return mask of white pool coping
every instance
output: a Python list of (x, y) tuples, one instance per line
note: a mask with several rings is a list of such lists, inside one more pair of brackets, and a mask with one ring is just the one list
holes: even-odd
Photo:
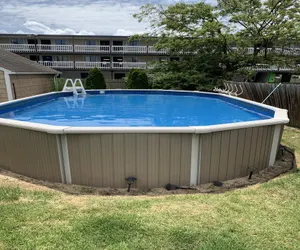
[[(120, 89), (119, 91), (146, 91), (157, 92), (155, 91), (174, 92), (199, 93), (217, 96), (223, 96), (234, 99), (257, 106), (259, 106), (274, 111), (274, 118), (262, 120), (230, 123), (214, 125), (202, 126), (174, 127), (84, 127), (62, 126), (58, 126), (21, 121), (3, 118), (0, 118), (0, 125), (31, 130), (49, 133), (50, 134), (77, 134), (110, 133), (187, 133), (198, 134), (215, 132), (219, 131), (232, 130), (253, 127), (283, 124), (289, 123), (288, 115), (286, 110), (244, 99), (223, 94), (206, 92), (196, 91), (170, 90), (126, 90)], [(58, 92), (51, 92), (49, 93), (43, 94), (6, 102), (0, 104), (0, 107), (5, 106), (9, 104), (21, 102), (25, 100), (30, 100), (39, 97), (51, 95)], [(103, 90), (106, 92), (119, 90), (114, 89), (109, 90)], [(93, 90), (97, 92), (101, 90)]]

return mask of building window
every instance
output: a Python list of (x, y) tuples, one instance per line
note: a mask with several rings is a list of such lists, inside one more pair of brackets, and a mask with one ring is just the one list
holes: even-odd
[(38, 43), (37, 39), (28, 39), (27, 42), (28, 40), (28, 44), (37, 44)]
[(90, 55), (92, 56), (86, 56), (85, 60), (86, 58), (86, 62), (98, 62), (99, 61), (99, 57), (94, 55)]
[(51, 40), (41, 40), (41, 44), (46, 45), (51, 45)]
[(100, 41), (100, 45), (105, 46), (109, 46), (110, 45), (110, 41)]
[(57, 61), (68, 61), (68, 56), (62, 55), (56, 55), (58, 56), (54, 56), (54, 60)]
[(138, 62), (138, 60), (139, 62), (138, 57), (132, 57), (131, 60), (131, 62)]
[(16, 38), (14, 39), (12, 39), (11, 42), (13, 44), (25, 44), (25, 40), (24, 39)]
[(166, 62), (167, 60), (167, 58), (165, 57), (160, 57), (159, 56), (158, 61), (162, 62)]
[(135, 40), (131, 41), (127, 44), (130, 46), (139, 46), (139, 41)]
[(43, 61), (53, 61), (52, 58), (52, 56), (42, 56)]
[(85, 43), (85, 45), (96, 45), (96, 40), (86, 40)]
[(123, 62), (123, 57), (113, 57), (113, 62)]
[(123, 46), (123, 41), (113, 41), (113, 45), (116, 46)]
[(39, 59), (40, 58), (36, 55), (30, 55), (29, 59), (30, 57), (30, 60), (34, 61), (38, 61)]
[(181, 59), (178, 57), (172, 57), (171, 56), (170, 61), (179, 61)]
[(67, 40), (55, 40), (55, 44), (58, 45), (67, 45)]
[(81, 79), (84, 79), (88, 77), (88, 73), (86, 72), (82, 72), (80, 73)]
[(101, 62), (110, 62), (110, 57), (101, 57)]
[(125, 77), (125, 73), (114, 73), (114, 79), (117, 80), (123, 79)]

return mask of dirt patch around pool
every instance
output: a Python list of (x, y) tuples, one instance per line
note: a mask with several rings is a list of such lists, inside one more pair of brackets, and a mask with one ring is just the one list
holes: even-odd
[(193, 186), (194, 190), (190, 190), (180, 189), (168, 191), (164, 188), (143, 189), (131, 188), (131, 190), (128, 194), (127, 189), (103, 188), (98, 188), (78, 185), (70, 184), (54, 183), (38, 180), (11, 172), (0, 168), (0, 185), (19, 185), (26, 189), (41, 191), (47, 191), (54, 190), (68, 194), (77, 195), (96, 195), (109, 196), (116, 195), (131, 196), (142, 195), (153, 196), (173, 194), (184, 194), (207, 193), (220, 193), (235, 189), (266, 182), (290, 171), (295, 171), (297, 167), (293, 151), (286, 147), (281, 146), (278, 155), (276, 163), (273, 167), (269, 167), (257, 173), (253, 173), (251, 180), (247, 177), (239, 178), (219, 183), (215, 183), (202, 184), (198, 186)]

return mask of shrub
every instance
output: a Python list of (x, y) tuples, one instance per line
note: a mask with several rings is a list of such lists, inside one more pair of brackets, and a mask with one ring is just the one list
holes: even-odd
[(65, 78), (55, 78), (53, 87), (53, 91), (62, 91), (66, 80)]
[(127, 77), (126, 83), (126, 87), (129, 89), (149, 89), (150, 87), (150, 86), (147, 74), (146, 74), (145, 70), (139, 69), (131, 69)]
[(86, 79), (85, 88), (88, 89), (106, 89), (106, 86), (105, 79), (102, 72), (97, 68), (94, 68), (90, 70), (89, 69), (88, 76)]

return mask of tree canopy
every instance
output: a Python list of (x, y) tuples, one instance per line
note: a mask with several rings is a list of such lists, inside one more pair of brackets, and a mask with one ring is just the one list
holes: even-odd
[(299, 0), (218, 0), (218, 5), (214, 6), (201, 2), (193, 4), (179, 3), (166, 7), (159, 5), (144, 5), (138, 14), (133, 15), (141, 22), (147, 22), (149, 26), (149, 32), (143, 35), (135, 36), (150, 39), (155, 39), (155, 45), (157, 49), (167, 49), (172, 56), (179, 56), (181, 61), (155, 62), (150, 73), (154, 75), (154, 86), (166, 88), (183, 88), (191, 89), (208, 88), (223, 78), (229, 78), (239, 70), (262, 63), (294, 66), (299, 57), (290, 54), (291, 46), (296, 45), (300, 35), (300, 29)]

